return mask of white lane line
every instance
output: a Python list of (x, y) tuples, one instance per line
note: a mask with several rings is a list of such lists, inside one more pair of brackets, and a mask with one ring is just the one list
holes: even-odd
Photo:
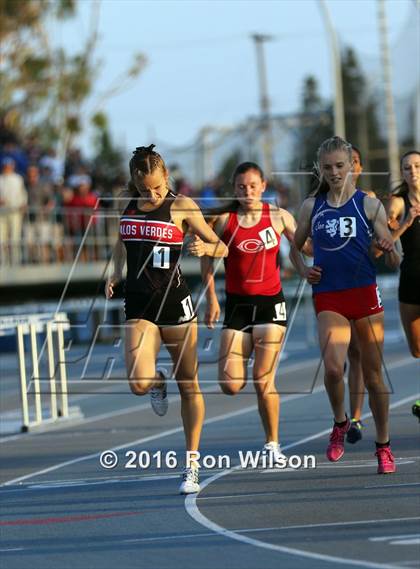
[(392, 540), (398, 538), (396, 539), (416, 538), (420, 538), (420, 533), (415, 533), (417, 534), (413, 534), (397, 535), (396, 534), (389, 536), (385, 536), (369, 538), (369, 541), (378, 542)]
[[(356, 464), (336, 463), (332, 463), (328, 465), (316, 465), (312, 470), (326, 469), (330, 469), (334, 470), (337, 469), (360, 468), (369, 468), (377, 465), (377, 460), (367, 460)], [(296, 472), (302, 469), (292, 468), (286, 468), (282, 469), (278, 468), (271, 469), (267, 469), (258, 472), (261, 474), (272, 474), (280, 472)], [(416, 461), (403, 458), (395, 458), (395, 464), (400, 465), (412, 464)], [(391, 487), (395, 487), (393, 484)]]
[(147, 542), (172, 540), (193, 538), (202, 537), (216, 537), (216, 533), (215, 535), (214, 532), (202, 532), (204, 533), (182, 534), (157, 537), (139, 538), (123, 540), (118, 543), (128, 543)]
[[(137, 405), (133, 404), (124, 408), (96, 415), (87, 418), (81, 419), (80, 424), (83, 425), (102, 420), (140, 411), (144, 409), (150, 408), (149, 402)], [(314, 358), (306, 362), (296, 363), (283, 366), (280, 369), (280, 376), (282, 376), (307, 367), (311, 367), (319, 364), (319, 358)], [(45, 434), (40, 432), (34, 432), (22, 433), (10, 436), (0, 437), (0, 444), (9, 442), (23, 438)], [(387, 365), (387, 369), (391, 369), (413, 363), (413, 357), (406, 357), (398, 360)], [(300, 396), (309, 395), (324, 390), (324, 386), (320, 386), (311, 392), (300, 394)], [(169, 402), (176, 402), (180, 400), (180, 395), (175, 395), (168, 398)], [(61, 425), (58, 424), (54, 430), (67, 429), (70, 425), (63, 424)], [(293, 395), (287, 395), (282, 398), (284, 403), (287, 397), (293, 397)], [(212, 389), (202, 389), (204, 394)], [(93, 392), (92, 396), (96, 395)], [(72, 427), (75, 425), (72, 422)]]
[[(59, 469), (68, 466), (91, 459), (99, 457), (101, 451), (72, 459), (52, 466), (8, 481), (0, 485), (0, 488), (6, 486), (13, 485), (36, 476), (45, 474)], [(126, 443), (108, 450), (118, 451), (131, 446), (142, 444), (181, 432), (183, 432), (183, 427), (179, 427), (170, 429), (154, 435)], [(257, 407), (255, 404), (239, 410), (214, 417), (205, 421), (204, 425), (210, 424), (247, 413), (255, 410)], [(323, 385), (314, 389), (311, 394), (297, 394), (283, 397), (283, 403), (325, 391)], [(387, 366), (390, 369), (414, 363), (412, 358), (403, 358)], [(312, 440), (329, 432), (330, 428), (315, 437), (315, 435), (302, 440), (301, 444)], [(302, 363), (300, 369), (307, 367), (318, 359)], [(126, 410), (119, 410), (118, 414), (126, 413)], [(287, 448), (293, 448), (294, 444), (287, 446)], [(293, 364), (294, 370), (298, 364)], [(284, 369), (283, 374), (288, 370)], [(414, 395), (413, 398), (418, 396)]]
[[(38, 475), (42, 475), (55, 470), (94, 458), (99, 457), (101, 450), (94, 453), (75, 458), (29, 474), (7, 481), (0, 485), (0, 488), (18, 483)], [(154, 435), (126, 443), (108, 450), (118, 451), (131, 446), (138, 445), (165, 437), (179, 432), (183, 432), (183, 427), (179, 427), (170, 429)], [(207, 425), (254, 411), (257, 409), (257, 405), (253, 404), (242, 409), (224, 414), (205, 420), (204, 425)], [(105, 414), (83, 421), (83, 425), (94, 420), (98, 420), (98, 417), (103, 418), (123, 414), (127, 414), (127, 410), (119, 410), (115, 413)], [(309, 396), (308, 392), (301, 394), (296, 394), (283, 397), (283, 403)], [(297, 365), (299, 369), (303, 369), (313, 364), (318, 359), (300, 364), (293, 364), (293, 370), (295, 370)], [(325, 390), (323, 385), (314, 389), (311, 394), (318, 393)], [(405, 358), (396, 362), (400, 365), (404, 365), (404, 362), (411, 362), (412, 358)], [(142, 408), (150, 408), (150, 402), (141, 406), (136, 407), (136, 411)], [(283, 375), (288, 371), (284, 368)], [(179, 396), (170, 400), (180, 399)]]
[[(184, 534), (176, 534), (164, 536), (159, 536), (138, 538), (121, 540), (110, 540), (109, 543), (114, 544), (121, 544), (149, 542), (158, 542), (207, 537), (216, 538), (220, 536), (214, 532), (204, 532), (200, 533), (196, 533)], [(238, 528), (232, 531), (246, 533), (268, 532), (278, 530), (283, 530), (299, 528), (306, 528), (309, 526), (292, 526), (288, 527), (258, 528)], [(400, 536), (396, 535), (385, 538), (368, 538), (372, 541), (384, 541), (390, 539), (417, 538), (419, 534), (401, 535)], [(420, 519), (418, 518), (397, 518), (394, 520), (369, 520), (362, 523), (385, 523), (391, 521), (397, 521), (415, 519)], [(28, 550), (29, 548), (0, 549), (0, 553), (5, 552)], [(313, 527), (333, 525), (337, 524), (318, 524)], [(89, 543), (85, 543), (85, 545), (89, 545)], [(387, 567), (382, 565), (379, 567)]]
[(394, 539), (388, 541), (389, 546), (390, 545), (401, 545), (405, 546), (410, 545), (420, 545), (420, 537), (417, 537), (409, 539), (399, 539), (398, 536), (395, 536)]
[[(198, 496), (197, 499), (201, 501), (206, 500), (213, 500), (231, 498), (245, 498), (259, 496), (263, 496), (278, 495), (283, 494), (280, 492), (261, 492), (257, 493), (240, 494), (232, 495), (212, 496), (206, 497), (202, 497)], [(243, 530), (239, 530), (237, 531), (241, 531)]]
[(21, 551), (25, 549), (23, 548), (11, 548), (7, 549), (0, 549), (0, 553), (12, 552), (17, 551)]
[[(134, 404), (117, 410), (107, 412), (81, 419), (79, 424), (84, 425), (99, 421), (106, 419), (113, 418), (131, 413), (138, 412), (144, 409), (150, 409), (150, 402), (148, 401), (138, 405)], [(314, 358), (309, 361), (287, 365), (281, 368), (281, 375), (292, 373), (295, 371), (316, 365), (319, 363), (319, 358)], [(23, 438), (27, 438), (30, 436), (36, 436), (44, 433), (34, 431), (26, 433), (22, 433), (10, 436), (5, 436), (0, 438), (0, 444), (5, 443)], [(178, 395), (168, 396), (169, 403), (174, 403), (180, 401), (180, 396)], [(412, 358), (404, 358), (394, 363), (399, 363), (399, 365), (405, 365), (406, 360), (408, 362), (412, 361)], [(56, 430), (68, 428), (70, 425), (63, 424), (61, 425), (57, 424)], [(202, 389), (203, 393), (207, 393), (213, 389), (209, 388), (207, 389)], [(283, 397), (283, 401), (285, 401), (286, 397), (292, 397), (293, 395)], [(218, 387), (215, 381), (213, 387)], [(310, 393), (298, 394), (301, 395), (307, 395)], [(322, 385), (319, 389), (325, 389)], [(71, 427), (74, 427), (74, 423), (72, 423)], [(48, 431), (50, 433), (56, 431)]]
[(240, 530), (231, 530), (233, 531), (246, 532), (257, 531), (255, 532), (274, 531), (282, 531), (296, 529), (308, 529), (328, 527), (351, 526), (370, 524), (397, 523), (407, 521), (416, 521), (420, 520), (420, 517), (405, 517), (401, 518), (382, 519), (366, 520), (362, 520), (343, 522), (320, 523), (316, 524), (293, 525), (289, 526), (283, 526), (267, 528), (263, 528)]
[(393, 484), (381, 485), (365, 486), (364, 489), (376, 489), (401, 487), (417, 486), (420, 485), (420, 481), (415, 483), (407, 483)]
[[(99, 457), (102, 451), (99, 451), (91, 454), (78, 457), (26, 475), (7, 481), (0, 485), (0, 488), (16, 484), (33, 477), (45, 474), (59, 469), (68, 466), (88, 460)], [(129, 442), (107, 450), (119, 451), (128, 447), (137, 446), (148, 442), (166, 437), (184, 431), (183, 427), (177, 427), (156, 434)], [(228, 419), (248, 413), (257, 409), (257, 405), (253, 404), (237, 411), (229, 412), (206, 420), (203, 425), (207, 425)], [(284, 397), (282, 403), (308, 396), (307, 394), (298, 394)], [(319, 392), (325, 388), (323, 386), (318, 389)], [(317, 390), (314, 390), (314, 394)]]
[[(191, 494), (186, 497), (185, 502), (185, 507), (187, 512), (196, 522), (222, 536), (253, 546), (310, 559), (315, 559), (345, 565), (360, 566), (375, 569), (396, 569), (397, 565), (393, 565), (348, 559), (312, 552), (269, 543), (237, 533), (221, 526), (210, 520), (201, 513), (197, 505), (197, 499), (198, 495)], [(302, 439), (283, 447), (283, 451), (300, 445), (329, 433), (331, 429), (329, 428), (313, 435)], [(232, 470), (227, 469), (204, 481), (201, 485), (200, 493), (208, 486), (222, 477), (227, 475)], [(419, 394), (414, 394), (393, 403), (389, 408), (392, 409), (402, 405), (419, 397)], [(240, 465), (234, 468), (239, 469)]]

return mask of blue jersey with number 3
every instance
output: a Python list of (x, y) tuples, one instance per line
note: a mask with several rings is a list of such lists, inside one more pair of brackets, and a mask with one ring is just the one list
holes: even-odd
[(313, 292), (319, 292), (336, 291), (367, 286), (376, 283), (376, 272), (375, 267), (369, 255), (369, 250), (373, 233), (371, 221), (366, 218), (363, 201), (367, 195), (357, 189), (350, 199), (340, 207), (333, 207), (327, 201), (325, 194), (320, 194), (316, 197), (311, 220), (311, 234), (313, 242), (314, 256), (314, 264), (322, 268), (322, 276), (319, 284), (313, 286)]

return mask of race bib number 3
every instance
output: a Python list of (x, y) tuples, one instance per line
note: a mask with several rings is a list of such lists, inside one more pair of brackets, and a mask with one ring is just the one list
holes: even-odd
[(340, 237), (344, 238), (355, 237), (356, 235), (356, 217), (340, 217), (339, 222)]
[(259, 235), (261, 239), (264, 244), (265, 249), (270, 249), (276, 246), (278, 242), (277, 237), (273, 228), (269, 227), (259, 232)]

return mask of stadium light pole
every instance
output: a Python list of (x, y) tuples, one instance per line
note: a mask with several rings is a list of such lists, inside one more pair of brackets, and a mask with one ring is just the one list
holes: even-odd
[(341, 54), (337, 36), (335, 29), (333, 25), (329, 10), (325, 0), (318, 0), (327, 33), (329, 37), (329, 41), (332, 54), (334, 85), (334, 134), (340, 136), (345, 139), (345, 123), (344, 104), (342, 78)]
[(271, 176), (273, 169), (273, 138), (271, 124), (270, 107), (270, 103), (268, 95), (268, 86), (264, 47), (264, 43), (275, 38), (269, 35), (255, 33), (251, 35), (256, 48), (257, 62), (257, 70), (259, 83), (260, 99), (260, 120), (264, 136), (263, 143), (264, 169), (267, 176)]
[(384, 84), (386, 111), (387, 137), (388, 158), (391, 183), (398, 181), (400, 177), (399, 166), (399, 155), (398, 138), (394, 102), (392, 90), (392, 79), (390, 55), (388, 41), (388, 36), (385, 1), (383, 0), (377, 0), (379, 30), (383, 80)]

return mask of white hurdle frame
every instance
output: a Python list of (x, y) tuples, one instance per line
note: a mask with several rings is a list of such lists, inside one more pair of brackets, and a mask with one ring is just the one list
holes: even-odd
[[(21, 407), (22, 411), (22, 431), (27, 431), (35, 426), (56, 421), (69, 416), (67, 380), (64, 344), (64, 330), (69, 328), (67, 316), (63, 314), (56, 314), (56, 320), (44, 322), (20, 322), (16, 324), (17, 344), (17, 351), (19, 366)], [(37, 333), (46, 331), (46, 340), (41, 351), (41, 357), (46, 343), (47, 351), (48, 375), (50, 391), (50, 414), (48, 418), (43, 418), (41, 385), (40, 381)], [(29, 334), (32, 369), (32, 379), (34, 383), (35, 420), (30, 420), (24, 336)], [(57, 405), (57, 370), (60, 378), (60, 406)], [(58, 361), (56, 366), (54, 354), (54, 332), (56, 332), (57, 340), (57, 351)]]

